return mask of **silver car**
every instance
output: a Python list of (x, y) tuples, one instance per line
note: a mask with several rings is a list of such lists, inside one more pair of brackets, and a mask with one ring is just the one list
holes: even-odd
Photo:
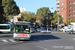
[(45, 29), (41, 29), (41, 33), (46, 33), (48, 31)]
[(37, 31), (33, 28), (31, 28), (31, 33), (33, 33)]
[(39, 32), (42, 30), (39, 28), (37, 28), (36, 31)]

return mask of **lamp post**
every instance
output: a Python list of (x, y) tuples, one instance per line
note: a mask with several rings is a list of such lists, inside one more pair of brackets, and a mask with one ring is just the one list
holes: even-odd
[[(59, 16), (57, 11), (56, 10), (57, 14), (57, 33), (59, 30)], [(58, 7), (53, 7), (50, 9), (56, 8)], [(65, 8), (62, 7), (63, 11)]]
[(57, 28), (57, 32), (59, 32), (59, 17), (57, 13), (58, 23)]
[[(57, 11), (57, 13), (58, 23), (57, 28), (57, 32), (59, 32), (59, 16)], [(62, 7), (63, 11), (65, 8)]]
[(47, 20), (47, 33), (48, 31), (48, 17), (46, 18)]

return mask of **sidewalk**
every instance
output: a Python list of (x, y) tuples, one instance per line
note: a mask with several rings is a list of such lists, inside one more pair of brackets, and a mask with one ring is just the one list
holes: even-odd
[(66, 32), (62, 32), (58, 31), (60, 32), (54, 31), (48, 31), (48, 33), (64, 33)]

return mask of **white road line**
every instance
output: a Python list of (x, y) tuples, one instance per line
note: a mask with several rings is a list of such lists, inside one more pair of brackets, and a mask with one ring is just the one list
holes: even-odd
[(75, 38), (72, 39), (75, 40)]
[(45, 42), (49, 42), (49, 40), (44, 40)]
[(14, 39), (9, 39), (9, 41), (13, 42), (17, 42), (13, 40)]
[(1, 40), (4, 42), (9, 42), (7, 40), (3, 39)]
[(36, 47), (38, 47), (45, 50), (49, 50), (49, 49), (39, 46)]

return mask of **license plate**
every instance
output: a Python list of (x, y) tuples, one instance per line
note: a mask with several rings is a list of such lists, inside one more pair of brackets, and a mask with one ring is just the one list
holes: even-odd
[(19, 38), (23, 40), (25, 39), (23, 38)]
[(27, 37), (27, 34), (17, 34), (17, 36)]

